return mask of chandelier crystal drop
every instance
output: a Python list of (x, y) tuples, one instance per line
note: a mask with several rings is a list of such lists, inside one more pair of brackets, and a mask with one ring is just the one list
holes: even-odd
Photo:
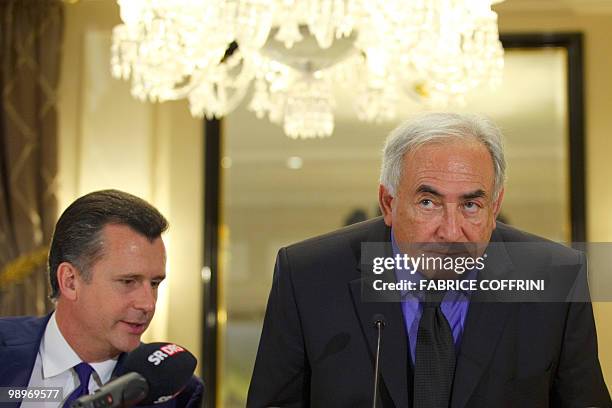
[(354, 94), (355, 109), (359, 120), (378, 121), (393, 119), (401, 94), (408, 93), (430, 106), (441, 106), (462, 102), (467, 92), (484, 83), (495, 86), (500, 82), (503, 69), (503, 50), (498, 36), (497, 15), (490, 6), (504, 0), (118, 0), (123, 23), (114, 28), (111, 63), (113, 76), (131, 81), (131, 93), (140, 100), (161, 101), (188, 98), (192, 115), (206, 118), (221, 117), (233, 111), (252, 87), (252, 97), (248, 106), (260, 118), (267, 116), (273, 123), (282, 124), (286, 134), (294, 139), (331, 136), (334, 126), (334, 84), (346, 85)]

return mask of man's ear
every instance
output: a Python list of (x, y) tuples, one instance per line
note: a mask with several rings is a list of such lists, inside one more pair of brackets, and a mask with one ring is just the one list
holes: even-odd
[(494, 214), (494, 218), (496, 219), (499, 214), (501, 210), (504, 194), (505, 190), (504, 187), (502, 187), (496, 199), (493, 204)]
[(381, 184), (379, 187), (379, 205), (386, 225), (391, 227), (392, 223), (392, 205), (393, 197), (387, 189), (386, 187)]
[(71, 263), (67, 262), (63, 262), (58, 265), (57, 270), (57, 277), (60, 293), (61, 295), (69, 300), (77, 300), (77, 288), (80, 282), (77, 282), (79, 272)]

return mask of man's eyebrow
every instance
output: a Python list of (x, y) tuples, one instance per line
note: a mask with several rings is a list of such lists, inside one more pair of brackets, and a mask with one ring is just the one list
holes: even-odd
[(417, 188), (416, 192), (419, 193), (428, 193), (437, 196), (442, 196), (442, 194), (440, 193), (432, 187), (428, 185), (421, 185)]
[[(128, 273), (124, 274), (118, 274), (115, 278), (122, 279), (142, 279), (146, 278), (144, 274), (133, 274)], [(152, 280), (164, 280), (166, 277), (166, 275), (159, 275), (152, 277)]]
[(483, 189), (479, 189), (472, 192), (464, 194), (461, 197), (462, 199), (467, 200), (478, 198), (486, 198), (487, 196), (486, 192)]
[[(477, 189), (477, 190), (463, 194), (461, 197), (464, 200), (468, 200), (478, 198), (484, 198), (488, 196), (485, 191), (481, 189)], [(427, 185), (421, 185), (416, 189), (417, 193), (428, 193), (440, 197), (445, 196), (439, 192), (431, 186)]]
[(123, 279), (139, 279), (143, 277), (143, 275), (138, 274), (124, 273), (126, 274), (120, 273), (116, 275), (116, 278)]

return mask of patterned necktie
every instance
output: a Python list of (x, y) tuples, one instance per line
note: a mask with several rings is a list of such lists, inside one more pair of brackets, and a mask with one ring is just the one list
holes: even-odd
[(416, 346), (414, 383), (413, 396), (413, 408), (448, 408), (450, 404), (450, 399), (455, 367), (455, 354), (453, 336), (448, 322), (441, 309), (440, 305), (445, 292), (428, 292), (422, 304), (422, 313), (418, 330)]
[(90, 378), (94, 370), (89, 364), (83, 362), (73, 367), (77, 374), (80, 382), (78, 387), (73, 391), (65, 402), (62, 408), (69, 408), (72, 403), (81, 396), (89, 394), (88, 386), (89, 384)]

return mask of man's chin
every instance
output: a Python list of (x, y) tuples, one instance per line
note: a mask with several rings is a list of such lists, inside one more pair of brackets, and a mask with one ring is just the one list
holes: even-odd
[(130, 352), (137, 348), (141, 343), (140, 336), (128, 335), (121, 338), (116, 340), (118, 340), (115, 346), (119, 351), (121, 353), (125, 353)]
[(122, 352), (129, 352), (133, 350), (139, 346), (141, 342), (141, 338), (144, 332), (147, 328), (149, 324), (131, 324), (121, 321), (119, 324), (116, 340), (117, 340), (116, 345), (118, 349)]

